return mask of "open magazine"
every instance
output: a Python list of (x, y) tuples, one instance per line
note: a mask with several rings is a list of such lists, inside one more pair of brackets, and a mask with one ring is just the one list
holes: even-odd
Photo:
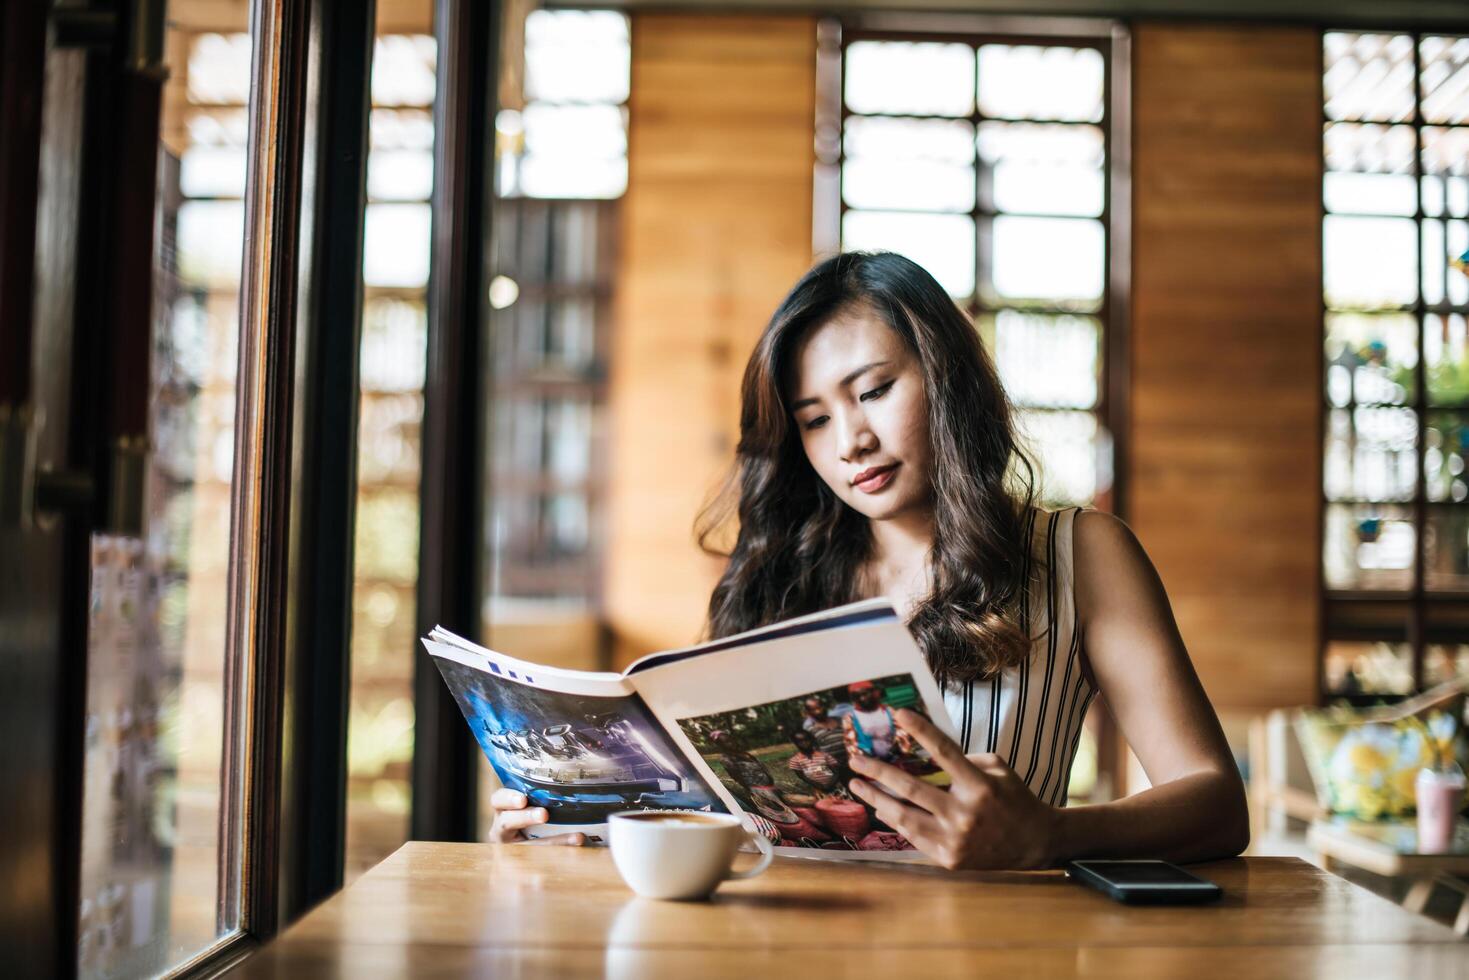
[(939, 688), (899, 616), (887, 601), (872, 599), (681, 650), (648, 655), (620, 673), (583, 672), (542, 666), (495, 653), (436, 627), (424, 641), (501, 782), (548, 810), (549, 822), (528, 832), (540, 836), (578, 831), (602, 844), (608, 814), (633, 808), (742, 813), (748, 828), (779, 845), (777, 853), (852, 859), (922, 860), (922, 856), (847, 788), (850, 755), (860, 752), (882, 758), (935, 785), (948, 786), (948, 776), (897, 721), (894, 713), (903, 706), (918, 711), (953, 737)]

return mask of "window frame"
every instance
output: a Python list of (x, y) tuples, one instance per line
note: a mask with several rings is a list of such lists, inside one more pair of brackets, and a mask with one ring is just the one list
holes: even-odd
[[(1324, 704), (1335, 699), (1364, 704), (1399, 699), (1424, 690), (1424, 671), (1428, 645), (1469, 643), (1469, 588), (1459, 592), (1426, 588), (1426, 523), (1431, 510), (1469, 512), (1469, 502), (1428, 501), (1424, 461), (1430, 413), (1469, 415), (1469, 405), (1433, 406), (1429, 400), (1425, 342), (1429, 314), (1469, 316), (1469, 303), (1456, 306), (1446, 298), (1438, 304), (1426, 304), (1423, 291), (1424, 259), (1423, 229), (1427, 220), (1454, 221), (1447, 211), (1436, 220), (1425, 216), (1423, 194), (1423, 129), (1428, 125), (1422, 119), (1422, 40), (1426, 37), (1469, 37), (1469, 30), (1354, 24), (1347, 26), (1329, 24), (1319, 26), (1323, 84), (1321, 118), (1323, 138), (1321, 218), (1324, 237), (1325, 219), (1334, 214), (1357, 217), (1358, 213), (1329, 211), (1325, 204), (1325, 133), (1330, 124), (1357, 120), (1334, 120), (1327, 112), (1325, 93), (1325, 37), (1332, 33), (1400, 35), (1409, 37), (1413, 47), (1412, 114), (1406, 122), (1379, 125), (1407, 125), (1413, 129), (1414, 141), (1411, 175), (1414, 182), (1414, 211), (1410, 217), (1415, 229), (1414, 300), (1408, 305), (1375, 312), (1404, 314), (1414, 319), (1416, 350), (1413, 399), (1403, 406), (1415, 411), (1417, 428), (1414, 446), (1414, 493), (1409, 501), (1379, 501), (1362, 498), (1333, 499), (1326, 488), (1324, 455), (1332, 411), (1339, 409), (1327, 392), (1325, 348), (1328, 318), (1337, 311), (1326, 302), (1324, 264), (1321, 299), (1321, 333), (1323, 345), (1321, 385), (1322, 410), (1318, 440), (1323, 452), (1318, 564), (1321, 585), (1320, 634), (1317, 652), (1318, 700)], [(1414, 552), (1410, 584), (1408, 589), (1331, 588), (1325, 563), (1329, 509), (1334, 505), (1381, 505), (1409, 509), (1414, 527)], [(1411, 659), (1411, 691), (1401, 694), (1386, 692), (1341, 693), (1331, 690), (1326, 667), (1333, 642), (1381, 642), (1407, 645)], [(1443, 125), (1469, 130), (1469, 123)], [(1347, 410), (1357, 406), (1354, 397)]]
[[(1095, 125), (1102, 130), (1104, 161), (1103, 207), (1096, 219), (1102, 226), (1104, 255), (1103, 290), (1096, 312), (1084, 314), (1100, 323), (1097, 403), (1090, 409), (1027, 407), (1032, 412), (1083, 411), (1097, 419), (1098, 431), (1111, 441), (1111, 485), (1096, 492), (1091, 505), (1126, 517), (1128, 385), (1127, 359), (1131, 282), (1131, 141), (1130, 32), (1122, 22), (1082, 17), (1012, 16), (976, 14), (900, 14), (876, 13), (851, 15), (822, 23), (818, 60), (817, 136), (818, 150), (814, 232), (815, 252), (833, 252), (840, 246), (843, 220), (849, 209), (841, 193), (841, 167), (845, 159), (844, 134), (849, 112), (845, 98), (845, 53), (853, 41), (964, 43), (977, 49), (984, 44), (1067, 46), (1097, 50), (1103, 57), (1103, 119)], [(980, 296), (987, 257), (977, 240), (975, 256), (975, 289), (961, 306), (971, 319), (1012, 307), (986, 305)], [(1005, 213), (984, 206), (984, 166), (976, 154), (976, 200), (967, 215), (974, 221), (977, 239), (982, 238), (981, 220)], [(987, 118), (977, 106), (965, 119), (976, 128)]]
[[(346, 623), (350, 610), (351, 486), (354, 472), (333, 446), (353, 447), (339, 432), (355, 429), (356, 326), (360, 309), (360, 236), (364, 171), (327, 161), (328, 152), (354, 140), (365, 141), (367, 69), (348, 39), (355, 36), (370, 59), (372, 5), (342, 7), (323, 0), (256, 0), (250, 5), (251, 69), (243, 269), (239, 290), (239, 351), (230, 508), (226, 626), (217, 920), (234, 926), (198, 953), (166, 967), (167, 976), (205, 976), (225, 972), (340, 884), (342, 826), (334, 814), (344, 788), (345, 720)], [(73, 818), (80, 823), (82, 759), (73, 758), (65, 778), (76, 786)], [(75, 947), (62, 951), (64, 972), (76, 972)], [(80, 730), (84, 711), (62, 721)], [(85, 671), (70, 681), (85, 696)], [(109, 196), (120, 192), (109, 184), (91, 191)], [(319, 520), (342, 506), (343, 520)], [(329, 236), (334, 249), (312, 247)], [(358, 260), (350, 261), (355, 227)], [(350, 331), (334, 329), (345, 318)]]

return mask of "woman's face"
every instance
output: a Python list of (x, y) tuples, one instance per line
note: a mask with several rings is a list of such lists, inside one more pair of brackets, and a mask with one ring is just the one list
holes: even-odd
[(926, 391), (919, 361), (897, 333), (864, 305), (844, 311), (811, 330), (797, 348), (790, 403), (806, 456), (821, 478), (843, 502), (873, 521), (924, 515), (931, 507), (931, 458)]

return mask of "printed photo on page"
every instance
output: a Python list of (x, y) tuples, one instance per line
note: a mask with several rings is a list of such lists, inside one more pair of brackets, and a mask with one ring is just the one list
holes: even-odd
[(752, 818), (757, 828), (777, 846), (856, 851), (912, 851), (913, 845), (882, 822), (867, 804), (848, 791), (849, 759), (856, 754), (869, 755), (892, 764), (937, 786), (948, 787), (949, 777), (897, 721), (896, 710), (906, 707), (924, 713), (913, 676), (906, 674), (859, 681), (752, 706), (679, 720), (679, 726), (725, 788)]

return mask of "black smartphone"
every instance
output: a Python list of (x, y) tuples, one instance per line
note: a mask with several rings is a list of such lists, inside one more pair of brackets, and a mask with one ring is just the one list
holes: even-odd
[(1070, 862), (1064, 867), (1070, 877), (1102, 892), (1118, 902), (1129, 904), (1194, 904), (1215, 901), (1221, 897), (1222, 891), (1218, 885), (1194, 875), (1167, 861), (1146, 859), (1142, 860), (1078, 860)]

